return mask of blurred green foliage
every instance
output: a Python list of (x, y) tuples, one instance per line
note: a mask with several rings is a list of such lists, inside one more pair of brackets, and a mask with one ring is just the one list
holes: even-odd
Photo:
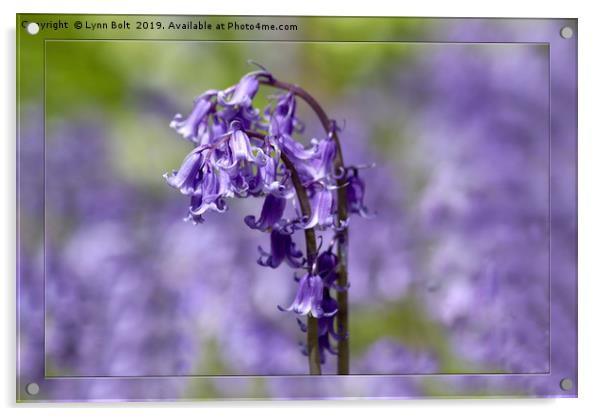
[(359, 358), (363, 352), (375, 342), (385, 337), (399, 341), (409, 349), (431, 351), (435, 354), (440, 366), (440, 371), (444, 373), (456, 373), (477, 372), (481, 370), (455, 356), (449, 347), (445, 329), (439, 324), (429, 318), (427, 312), (414, 297), (410, 295), (398, 301), (381, 304), (375, 307), (358, 307), (353, 309), (350, 320), (350, 331), (354, 340), (350, 342), (352, 357)]

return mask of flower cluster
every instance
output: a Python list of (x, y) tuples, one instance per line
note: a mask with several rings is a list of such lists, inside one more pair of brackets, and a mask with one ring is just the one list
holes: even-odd
[[(307, 147), (293, 137), (303, 132), (303, 124), (296, 116), (297, 96), (292, 89), (283, 88), (283, 93), (272, 97), (263, 113), (252, 104), (261, 84), (274, 85), (274, 77), (266, 70), (248, 73), (235, 85), (224, 90), (209, 90), (196, 98), (192, 111), (187, 118), (177, 113), (170, 126), (197, 146), (185, 157), (180, 169), (164, 175), (167, 183), (191, 199), (187, 219), (197, 224), (204, 221), (204, 216), (208, 211), (224, 212), (227, 208), (226, 199), (231, 198), (261, 197), (265, 199), (259, 217), (249, 215), (244, 218), (245, 224), (252, 229), (270, 234), (270, 251), (259, 248), (258, 265), (277, 269), (285, 261), (292, 269), (303, 269), (303, 276), (295, 279), (299, 282), (297, 295), (289, 307), (279, 309), (318, 318), (320, 357), (324, 360), (324, 350), (336, 353), (330, 345), (329, 334), (339, 340), (346, 334), (337, 334), (334, 329), (334, 317), (337, 312), (337, 301), (330, 295), (330, 290), (347, 290), (337, 284), (338, 259), (332, 250), (349, 221), (339, 219), (337, 190), (346, 187), (348, 213), (368, 214), (363, 201), (365, 187), (356, 167), (335, 166), (338, 148), (334, 135), (339, 129), (333, 121), (324, 138), (311, 140)], [(334, 237), (327, 250), (320, 253), (303, 253), (294, 242), (295, 231), (310, 229), (324, 232), (331, 231)]]

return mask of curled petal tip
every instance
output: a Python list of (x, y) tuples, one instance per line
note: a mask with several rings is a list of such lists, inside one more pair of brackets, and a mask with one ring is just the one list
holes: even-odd
[(176, 129), (179, 122), (181, 122), (182, 116), (182, 115), (178, 113), (174, 117), (170, 122), (169, 125), (170, 128), (175, 129)]
[(256, 228), (257, 221), (255, 220), (255, 216), (251, 215), (248, 215), (244, 217), (244, 222), (248, 227), (252, 229), (256, 229), (257, 227)]
[(307, 325), (300, 319), (298, 318), (296, 319), (299, 327), (302, 332), (307, 332)]
[(282, 307), (281, 305), (277, 305), (277, 309), (280, 311), (285, 312), (289, 312), (294, 309), (292, 307), (286, 308)]

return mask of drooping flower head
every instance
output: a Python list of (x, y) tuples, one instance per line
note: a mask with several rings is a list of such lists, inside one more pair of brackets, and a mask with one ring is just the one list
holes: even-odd
[[(354, 168), (343, 168), (347, 183), (341, 186), (341, 178), (334, 169), (338, 148), (334, 133), (339, 130), (334, 121), (323, 138), (312, 138), (308, 147), (295, 139), (303, 130), (303, 122), (296, 117), (297, 104), (294, 89), (274, 97), (262, 113), (252, 104), (262, 82), (274, 79), (269, 72), (262, 70), (244, 75), (237, 84), (220, 91), (211, 90), (197, 97), (189, 117), (176, 115), (171, 125), (180, 135), (198, 145), (185, 158), (180, 169), (164, 175), (168, 184), (190, 198), (188, 219), (196, 223), (202, 223), (207, 212), (225, 212), (228, 198), (264, 197), (260, 216), (247, 215), (243, 221), (250, 228), (270, 235), (270, 252), (259, 247), (260, 256), (256, 263), (264, 267), (277, 268), (284, 262), (294, 269), (303, 269), (294, 300), (289, 307), (279, 309), (318, 319), (320, 358), (324, 360), (324, 351), (335, 352), (330, 343), (330, 336), (339, 341), (347, 335), (334, 332), (334, 318), (339, 306), (329, 290), (348, 290), (338, 284), (338, 259), (331, 249), (338, 240), (340, 231), (349, 225), (346, 221), (339, 222), (337, 214), (337, 190), (347, 186), (349, 213), (367, 213), (364, 203), (364, 185)], [(310, 229), (320, 232), (334, 231), (335, 238), (329, 248), (319, 253), (304, 253), (295, 246), (294, 232)]]
[(347, 193), (348, 209), (350, 213), (358, 214), (365, 218), (372, 217), (364, 203), (365, 188), (365, 184), (358, 174), (358, 169), (351, 169), (347, 177)]
[(180, 169), (171, 173), (166, 173), (164, 177), (169, 185), (180, 190), (180, 192), (186, 195), (190, 195), (194, 193), (200, 180), (202, 179), (201, 168), (203, 158), (202, 151), (202, 147), (197, 147), (185, 157), (185, 158)]
[(200, 145), (211, 144), (216, 138), (225, 133), (225, 129), (232, 121), (237, 120), (246, 128), (250, 128), (260, 119), (258, 110), (253, 108), (252, 103), (259, 86), (258, 77), (269, 75), (264, 71), (257, 71), (244, 75), (237, 84), (222, 91), (210, 90), (195, 98), (192, 112), (186, 117), (181, 114), (177, 114), (169, 125), (186, 139)]
[(260, 258), (256, 261), (260, 265), (273, 268), (277, 268), (283, 261), (293, 268), (300, 268), (303, 264), (303, 253), (297, 249), (292, 237), (292, 231), (287, 229), (288, 228), (281, 223), (273, 225), (270, 236), (271, 252), (266, 252), (259, 246)]
[(269, 193), (265, 198), (264, 204), (261, 213), (260, 218), (256, 220), (254, 216), (250, 215), (245, 217), (244, 221), (250, 228), (266, 231), (274, 226), (282, 219), (286, 206), (286, 199)]
[(290, 306), (286, 308), (279, 306), (277, 307), (282, 311), (292, 311), (300, 315), (306, 315), (311, 314), (314, 318), (319, 318), (324, 315), (324, 311), (322, 307), (323, 292), (324, 286), (320, 276), (307, 273), (300, 280), (298, 290), (294, 300)]
[(199, 133), (207, 128), (211, 111), (214, 107), (214, 103), (211, 100), (215, 98), (217, 91), (211, 90), (201, 95), (195, 99), (193, 109), (189, 116), (185, 118), (180, 114), (176, 114), (169, 127), (173, 128), (186, 139), (199, 144)]
[[(338, 353), (332, 346), (330, 341), (331, 337), (338, 341), (345, 339), (346, 335), (341, 335), (336, 332), (334, 324), (335, 315), (338, 309), (336, 300), (330, 296), (330, 292), (326, 289), (323, 293), (321, 305), (323, 312), (322, 316), (318, 320), (318, 345), (320, 360), (321, 364), (326, 361), (326, 351), (333, 355), (337, 355)], [(307, 332), (307, 324), (297, 317), (297, 322), (302, 332)], [(302, 351), (304, 355), (307, 355), (307, 346), (303, 345)]]
[(289, 92), (280, 96), (274, 107), (268, 106), (264, 112), (266, 118), (269, 122), (269, 132), (272, 136), (279, 137), (285, 136), (293, 138), (292, 137), (294, 131), (300, 124), (295, 116), (296, 106), (296, 100), (294, 94)]

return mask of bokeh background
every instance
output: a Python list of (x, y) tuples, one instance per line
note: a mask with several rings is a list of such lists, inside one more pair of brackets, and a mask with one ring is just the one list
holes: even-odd
[[(376, 164), (362, 173), (367, 185), (366, 203), (376, 216), (372, 219), (353, 218), (350, 230), (351, 374), (545, 373), (550, 371), (550, 283), (549, 278), (550, 188), (566, 197), (566, 221), (559, 220), (559, 232), (574, 233), (569, 200), (572, 182), (550, 182), (549, 49), (543, 44), (502, 44), (263, 42), (54, 41), (46, 45), (45, 110), (25, 100), (22, 104), (30, 121), (22, 136), (45, 137), (45, 195), (30, 195), (44, 205), (46, 250), (33, 245), (23, 254), (32, 260), (21, 264), (21, 278), (27, 282), (28, 270), (45, 266), (45, 293), (25, 293), (20, 306), (45, 316), (44, 328), (25, 328), (24, 337), (34, 345), (44, 343), (46, 375), (57, 376), (306, 375), (308, 366), (298, 347), (303, 338), (293, 316), (275, 309), (292, 301), (296, 287), (291, 269), (270, 270), (256, 265), (257, 245), (267, 246), (268, 238), (246, 228), (242, 217), (260, 212), (261, 200), (232, 200), (228, 213), (210, 216), (198, 227), (184, 222), (188, 200), (166, 185), (161, 174), (177, 167), (192, 146), (167, 126), (175, 113), (189, 113), (193, 98), (207, 89), (225, 88), (253, 69), (246, 60), (258, 61), (283, 80), (299, 84), (312, 93), (343, 127), (341, 139), (348, 164)], [(286, 395), (286, 382), (233, 384), (204, 378), (184, 378), (170, 386), (149, 384), (146, 389), (157, 396), (176, 397), (184, 391), (204, 396), (228, 395), (231, 389), (249, 389), (265, 395)], [(392, 26), (401, 33), (472, 31), (514, 33), (508, 25), (460, 28), (442, 22), (430, 27), (409, 20)], [(340, 35), (384, 30), (366, 20), (340, 20), (332, 29)], [(395, 394), (434, 394), (447, 387), (417, 380), (396, 387)], [(302, 106), (308, 138), (322, 135), (316, 119)], [(487, 394), (488, 385), (473, 385), (468, 377), (461, 388), (469, 394)], [(524, 384), (502, 386), (518, 394), (536, 392), (543, 386)], [(22, 157), (39, 157), (40, 148), (21, 142)], [(569, 143), (553, 143), (566, 149), (566, 169), (571, 169), (573, 157)], [(335, 373), (336, 357), (328, 356), (324, 372)], [(107, 395), (93, 384), (81, 396)], [(572, 245), (557, 254), (575, 263)], [(37, 212), (20, 212), (24, 222), (35, 223)], [(257, 102), (261, 108), (272, 90), (261, 90)], [(552, 306), (570, 309), (572, 300)], [(325, 30), (307, 23), (304, 31)], [(574, 346), (567, 345), (566, 356), (572, 355)], [(576, 324), (569, 316), (564, 324)]]

